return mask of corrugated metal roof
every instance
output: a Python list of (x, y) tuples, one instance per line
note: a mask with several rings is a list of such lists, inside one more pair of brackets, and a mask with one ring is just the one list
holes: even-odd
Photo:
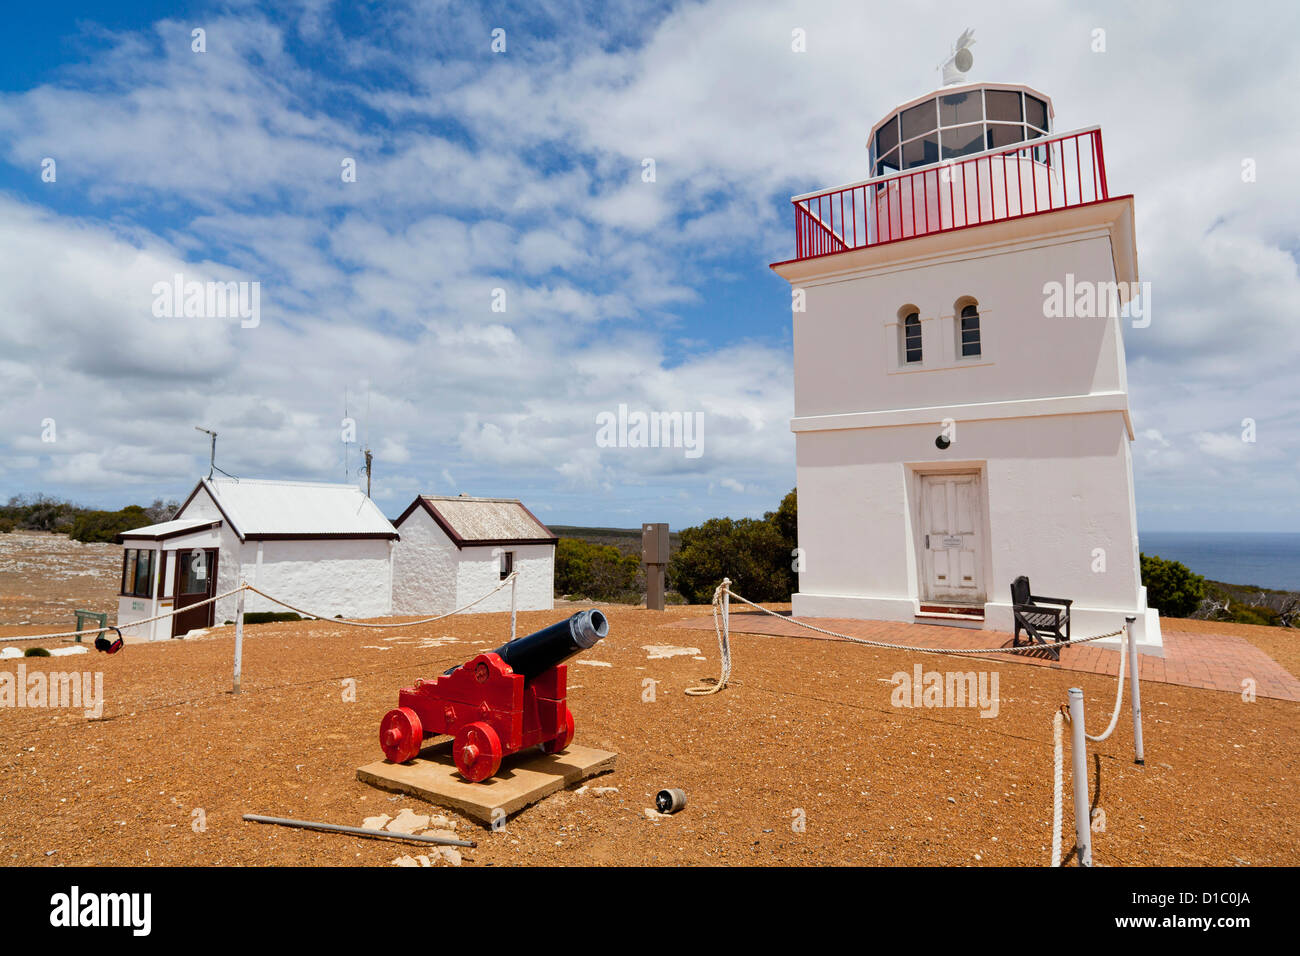
[(437, 513), (447, 527), (464, 543), (554, 540), (556, 536), (531, 514), (518, 499), (482, 498), (463, 496), (439, 496), (423, 495), (422, 500)]
[(288, 536), (397, 536), (395, 529), (375, 504), (356, 485), (249, 479), (221, 478), (206, 479), (202, 482), (241, 537)]
[(188, 531), (209, 527), (220, 522), (208, 518), (197, 518), (193, 519), (181, 519), (171, 520), (122, 532), (118, 537), (127, 537), (156, 539), (184, 533)]

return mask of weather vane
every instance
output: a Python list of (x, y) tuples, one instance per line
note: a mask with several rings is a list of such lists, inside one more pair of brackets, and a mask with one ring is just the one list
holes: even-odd
[(936, 68), (942, 71), (944, 87), (965, 81), (965, 74), (969, 72), (973, 65), (973, 57), (970, 48), (975, 42), (972, 28), (966, 28), (957, 39), (949, 56)]

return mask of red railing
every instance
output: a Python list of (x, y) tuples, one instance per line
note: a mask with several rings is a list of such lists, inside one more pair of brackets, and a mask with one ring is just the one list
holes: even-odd
[(1100, 128), (1090, 128), (939, 163), (909, 172), (896, 173), (827, 191), (795, 197), (796, 261), (896, 241), (1100, 202), (1109, 199)]

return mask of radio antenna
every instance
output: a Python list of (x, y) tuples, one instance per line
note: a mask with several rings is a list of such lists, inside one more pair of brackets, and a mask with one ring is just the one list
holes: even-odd
[(215, 431), (195, 425), (195, 429), (210, 436), (210, 469), (207, 479), (211, 480), (215, 472), (219, 472), (224, 475), (238, 482), (238, 478), (226, 472), (215, 465), (215, 450), (217, 435)]

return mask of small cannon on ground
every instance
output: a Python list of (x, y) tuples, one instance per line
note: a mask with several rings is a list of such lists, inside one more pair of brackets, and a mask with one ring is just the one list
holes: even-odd
[(574, 736), (574, 718), (566, 703), (567, 667), (563, 662), (590, 648), (608, 634), (608, 619), (598, 610), (584, 610), (532, 634), (511, 641), (493, 651), (484, 653), (430, 681), (417, 680), (414, 686), (400, 690), (398, 707), (385, 715), (380, 728), (380, 743), (387, 759), (398, 764), (416, 758), (426, 737), (442, 734), (453, 735), (453, 758), (463, 777), (475, 783), (496, 774), (503, 757), (539, 744), (546, 754), (565, 750)]

